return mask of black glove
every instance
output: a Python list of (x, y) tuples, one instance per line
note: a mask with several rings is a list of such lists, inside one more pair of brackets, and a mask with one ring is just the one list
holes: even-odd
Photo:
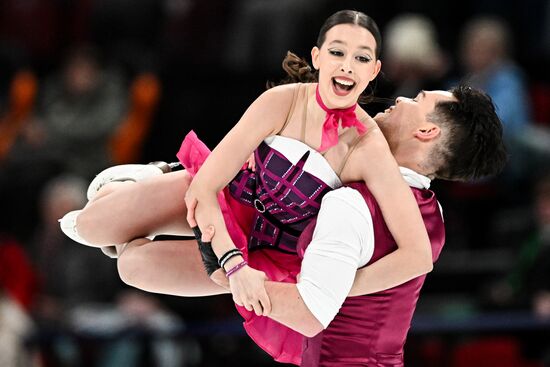
[(211, 246), (211, 242), (202, 242), (202, 233), (198, 226), (192, 228), (195, 237), (198, 243), (198, 247), (200, 252), (202, 261), (208, 276), (211, 276), (212, 273), (218, 269), (220, 269), (220, 265), (218, 263), (218, 259)]

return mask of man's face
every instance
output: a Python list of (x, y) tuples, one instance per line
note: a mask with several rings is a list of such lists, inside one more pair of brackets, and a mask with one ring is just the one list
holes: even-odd
[(456, 100), (450, 91), (422, 91), (414, 98), (397, 97), (395, 105), (391, 106), (383, 112), (377, 114), (374, 118), (390, 144), (391, 145), (415, 138), (417, 134), (430, 128), (431, 123), (427, 120), (427, 116), (433, 111), (437, 103), (447, 101), (454, 101)]

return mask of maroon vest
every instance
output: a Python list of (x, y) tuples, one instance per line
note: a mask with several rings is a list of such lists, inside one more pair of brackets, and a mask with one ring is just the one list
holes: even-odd
[[(301, 366), (384, 366), (403, 366), (403, 348), (422, 285), (423, 285), (426, 275), (411, 280), (403, 284), (387, 290), (359, 297), (348, 297), (336, 317), (325, 330), (313, 338), (305, 339)], [(445, 232), (442, 216), (433, 191), (411, 188), (417, 201), (430, 238), (434, 262), (436, 261), (444, 244)], [(353, 183), (345, 186), (353, 187), (362, 194), (370, 210), (373, 220), (375, 242), (374, 253), (368, 265), (397, 249), (397, 245), (385, 223), (381, 211), (374, 198), (363, 183)], [(313, 222), (304, 232), (299, 241), (299, 248), (307, 245), (311, 240), (314, 226)]]

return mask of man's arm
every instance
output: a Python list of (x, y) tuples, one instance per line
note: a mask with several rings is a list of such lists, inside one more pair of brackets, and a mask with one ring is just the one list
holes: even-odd
[(323, 200), (312, 240), (305, 252), (298, 284), (266, 282), (266, 289), (272, 305), (272, 310), (269, 317), (309, 337), (314, 336), (328, 326), (339, 310), (350, 290), (358, 267), (367, 263), (371, 256), (374, 248), (374, 240), (371, 215), (362, 196), (356, 191), (349, 188), (342, 188), (327, 194)]
[(308, 308), (302, 298), (298, 290), (296, 284), (268, 281), (266, 284), (266, 290), (270, 298), (272, 305), (271, 313), (267, 316), (279, 322), (308, 337), (312, 337), (320, 332), (325, 328), (322, 325)]

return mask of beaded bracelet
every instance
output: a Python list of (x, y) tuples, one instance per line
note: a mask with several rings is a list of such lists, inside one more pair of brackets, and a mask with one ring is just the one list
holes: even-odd
[(218, 263), (221, 268), (223, 268), (226, 262), (230, 259), (236, 256), (243, 256), (243, 254), (240, 250), (235, 248), (228, 251), (220, 257), (219, 261)]
[(236, 272), (248, 264), (246, 260), (243, 260), (243, 261), (239, 263), (230, 269), (226, 272), (226, 277), (228, 278)]

